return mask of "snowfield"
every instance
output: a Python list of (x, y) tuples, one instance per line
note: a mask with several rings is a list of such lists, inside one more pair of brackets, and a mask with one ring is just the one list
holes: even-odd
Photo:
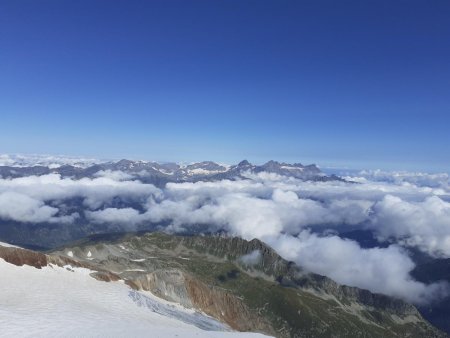
[(263, 334), (231, 332), (227, 326), (208, 316), (156, 297), (148, 292), (136, 292), (122, 282), (100, 282), (89, 276), (90, 270), (80, 268), (49, 266), (39, 269), (29, 266), (15, 266), (0, 259), (0, 336), (5, 337), (152, 337), (225, 337), (263, 337)]

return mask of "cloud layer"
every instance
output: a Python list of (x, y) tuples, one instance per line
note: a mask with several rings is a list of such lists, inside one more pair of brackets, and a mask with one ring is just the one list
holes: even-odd
[[(445, 174), (439, 175), (373, 172), (363, 172), (349, 179), (357, 183), (337, 182), (307, 182), (267, 173), (248, 174), (246, 180), (187, 183), (168, 183), (164, 189), (141, 183), (125, 172), (101, 172), (96, 178), (64, 179), (57, 174), (0, 180), (0, 219), (24, 222), (70, 223), (80, 217), (92, 223), (113, 224), (129, 229), (142, 224), (163, 224), (166, 230), (175, 232), (196, 230), (223, 231), (248, 239), (258, 238), (266, 242), (287, 259), (295, 261), (309, 271), (329, 276), (340, 283), (355, 286), (421, 303), (438, 298), (447, 291), (445, 284), (426, 285), (413, 280), (410, 275), (414, 265), (405, 248), (413, 247), (435, 257), (450, 257), (450, 225), (449, 178)], [(370, 229), (378, 239), (391, 244), (383, 247), (363, 248), (356, 242), (341, 238), (336, 234), (346, 229)], [(68, 208), (67, 204), (74, 199), (80, 201), (78, 209)]]

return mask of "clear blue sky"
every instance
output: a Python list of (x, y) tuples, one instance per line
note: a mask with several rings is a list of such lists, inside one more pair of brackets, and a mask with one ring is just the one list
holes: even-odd
[(354, 167), (450, 171), (450, 1), (394, 1), (282, 1), (210, 0), (206, 1), (68, 0), (0, 0), (0, 153), (46, 153), (117, 158), (125, 157), (159, 160), (191, 161), (208, 159), (232, 163), (245, 158), (258, 163), (272, 159)]

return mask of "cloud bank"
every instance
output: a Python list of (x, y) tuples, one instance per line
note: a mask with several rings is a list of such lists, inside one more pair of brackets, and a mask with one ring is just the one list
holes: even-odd
[[(437, 299), (449, 291), (443, 282), (427, 285), (413, 280), (409, 274), (415, 267), (406, 249), (415, 248), (435, 257), (450, 257), (450, 192), (448, 175), (411, 174), (405, 173), (365, 172), (347, 179), (357, 183), (339, 182), (308, 182), (268, 173), (250, 174), (244, 180), (188, 183), (168, 183), (163, 190), (140, 182), (126, 173), (108, 171), (99, 173), (96, 178), (68, 179), (55, 174), (11, 179), (0, 179), (0, 219), (27, 222), (71, 223), (80, 217), (91, 223), (112, 224), (128, 229), (146, 224), (158, 224), (168, 231), (177, 232), (202, 229), (210, 232), (221, 231), (248, 239), (258, 238), (269, 244), (285, 258), (296, 262), (307, 270), (328, 276), (340, 283), (363, 288), (401, 298), (419, 304)], [(349, 229), (372, 230), (384, 247), (362, 248), (357, 242), (342, 238), (337, 234)], [(77, 211), (66, 207), (73, 199), (80, 201)]]

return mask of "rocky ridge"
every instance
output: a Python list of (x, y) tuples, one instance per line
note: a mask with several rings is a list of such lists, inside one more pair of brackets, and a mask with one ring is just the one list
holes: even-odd
[(423, 319), (415, 307), (400, 300), (356, 288), (339, 285), (329, 278), (305, 272), (293, 263), (283, 259), (270, 247), (258, 240), (247, 241), (239, 238), (224, 236), (176, 236), (158, 233), (132, 234), (96, 235), (55, 251), (45, 254), (15, 247), (0, 246), (0, 258), (14, 265), (31, 265), (38, 269), (51, 264), (63, 267), (83, 267), (92, 270), (91, 277), (107, 282), (122, 280), (133, 289), (150, 291), (160, 297), (206, 313), (236, 330), (258, 332), (281, 337), (446, 337), (445, 333), (440, 332)]
[(131, 287), (150, 291), (159, 297), (197, 309), (220, 320), (236, 330), (260, 332), (279, 337), (447, 337), (422, 318), (415, 307), (400, 300), (352, 287), (342, 286), (326, 277), (308, 273), (293, 263), (283, 259), (270, 247), (258, 240), (247, 241), (242, 239), (224, 236), (175, 236), (158, 233), (147, 233), (138, 235), (95, 236), (56, 251), (50, 254), (80, 261), (124, 279)]

